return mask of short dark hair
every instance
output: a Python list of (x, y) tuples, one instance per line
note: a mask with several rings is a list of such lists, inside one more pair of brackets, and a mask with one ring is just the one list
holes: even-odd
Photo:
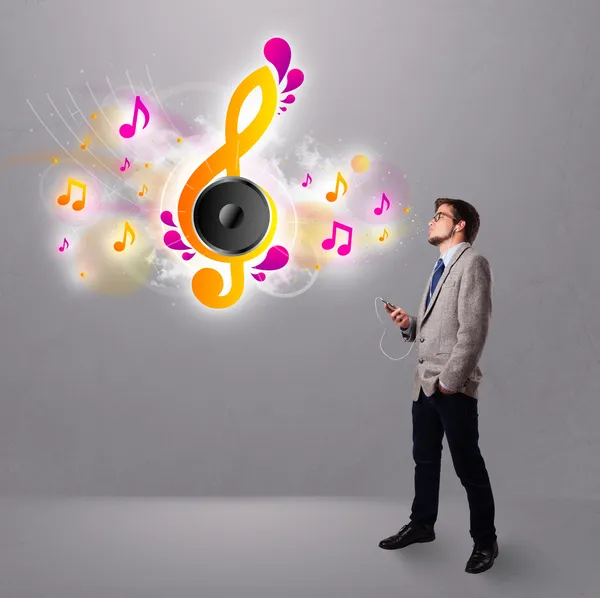
[(476, 209), (469, 203), (460, 199), (442, 198), (438, 198), (435, 202), (435, 211), (437, 211), (442, 204), (447, 204), (451, 206), (452, 211), (457, 223), (464, 219), (465, 225), (464, 231), (465, 241), (473, 244), (478, 234), (480, 226), (480, 218)]

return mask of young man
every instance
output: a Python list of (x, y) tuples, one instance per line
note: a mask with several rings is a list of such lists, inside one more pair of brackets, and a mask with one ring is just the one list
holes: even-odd
[(483, 375), (478, 365), (487, 337), (492, 309), (492, 273), (487, 259), (471, 247), (481, 226), (479, 216), (473, 205), (458, 199), (438, 198), (435, 203), (435, 214), (429, 224), (429, 244), (439, 247), (440, 255), (425, 291), (417, 317), (410, 316), (402, 308), (386, 308), (392, 319), (402, 330), (406, 342), (418, 342), (418, 363), (414, 380), (412, 413), (413, 425), (413, 455), (415, 463), (415, 494), (409, 523), (396, 534), (381, 541), (379, 545), (382, 549), (395, 550), (417, 542), (429, 542), (435, 539), (434, 526), (438, 513), (442, 439), (446, 435), (456, 473), (466, 490), (470, 512), (470, 533), (475, 545), (465, 570), (470, 573), (480, 573), (490, 568), (498, 554), (494, 500), (487, 470), (478, 445), (478, 388)]

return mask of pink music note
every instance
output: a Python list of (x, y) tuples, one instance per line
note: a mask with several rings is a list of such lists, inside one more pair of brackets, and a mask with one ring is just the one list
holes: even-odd
[(131, 165), (128, 159), (126, 157), (125, 160), (124, 165), (119, 168), (121, 169), (119, 170), (124, 171), (131, 166)]
[(383, 207), (384, 203), (387, 203), (386, 212), (390, 207), (390, 202), (385, 193), (384, 194), (383, 192), (382, 197), (381, 207), (376, 207), (374, 210), (374, 214), (377, 215), (381, 215), (383, 212)]
[(145, 120), (144, 124), (142, 128), (144, 129), (149, 123), (150, 115), (148, 110), (141, 100), (140, 96), (136, 96), (135, 100), (134, 109), (133, 122), (131, 125), (127, 123), (123, 124), (119, 129), (120, 135), (124, 138), (129, 138), (133, 137), (136, 131), (137, 116), (140, 110), (144, 114)]
[(322, 248), (326, 250), (330, 250), (334, 247), (335, 243), (337, 230), (339, 229), (343, 230), (348, 233), (348, 243), (342, 245), (338, 248), (337, 253), (341, 256), (348, 255), (351, 249), (353, 228), (333, 220), (332, 238), (325, 239), (322, 243)]
[(69, 244), (66, 238), (64, 238), (62, 247), (57, 248), (60, 250), (58, 251), (64, 252), (65, 249), (69, 247)]
[[(311, 179), (310, 174), (307, 173), (307, 177), (305, 182), (302, 182), (302, 186), (305, 187), (309, 184), (312, 183), (312, 177)], [(308, 181), (310, 178), (310, 183)]]

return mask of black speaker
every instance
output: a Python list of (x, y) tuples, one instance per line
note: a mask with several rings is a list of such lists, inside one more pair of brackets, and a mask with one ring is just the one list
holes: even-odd
[(242, 255), (254, 249), (267, 234), (271, 219), (271, 215), (268, 201), (258, 186), (251, 181), (241, 177), (225, 176), (207, 186), (196, 199), (193, 210), (193, 221), (195, 230), (202, 241), (211, 249), (220, 255)]

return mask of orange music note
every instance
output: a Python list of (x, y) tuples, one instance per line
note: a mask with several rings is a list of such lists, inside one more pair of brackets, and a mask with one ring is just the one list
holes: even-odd
[(325, 239), (322, 243), (322, 248), (326, 250), (330, 250), (334, 247), (335, 243), (337, 230), (339, 229), (343, 230), (348, 233), (348, 243), (342, 245), (338, 248), (337, 253), (342, 256), (348, 255), (351, 249), (352, 237), (353, 228), (343, 224), (336, 221), (333, 221), (332, 237)]
[(129, 233), (130, 231), (132, 239), (130, 245), (132, 245), (135, 240), (135, 232), (127, 220), (125, 223), (123, 241), (118, 241), (114, 243), (114, 247), (115, 251), (122, 252), (125, 248), (125, 242), (128, 231)]
[(327, 192), (326, 197), (327, 201), (332, 202), (336, 201), (338, 194), (338, 187), (341, 182), (344, 186), (344, 190), (342, 194), (343, 196), (346, 192), (348, 187), (346, 182), (342, 176), (341, 172), (338, 172), (336, 182), (335, 192)]
[(120, 135), (124, 138), (129, 138), (133, 137), (136, 131), (137, 116), (140, 111), (144, 114), (145, 121), (142, 130), (149, 124), (150, 115), (148, 110), (141, 100), (140, 96), (136, 96), (135, 101), (134, 108), (133, 123), (131, 124), (126, 123), (121, 126), (119, 130)]
[(148, 189), (146, 185), (144, 183), (142, 190), (143, 191), (138, 192), (138, 194), (140, 197), (144, 195), (145, 195), (146, 192), (148, 192)]
[(379, 237), (379, 241), (384, 241), (389, 236), (388, 233), (387, 229), (384, 228), (383, 236)]
[(84, 142), (81, 146), (81, 149), (83, 150), (87, 149), (86, 148), (90, 143), (90, 141), (88, 137), (85, 137)]
[(86, 194), (86, 184), (78, 181), (74, 179), (68, 178), (68, 186), (67, 193), (62, 195), (58, 197), (57, 202), (60, 205), (67, 205), (70, 201), (71, 189), (73, 185), (82, 189), (82, 195), (81, 199), (74, 202), (71, 208), (76, 211), (80, 211), (84, 208), (85, 204)]

